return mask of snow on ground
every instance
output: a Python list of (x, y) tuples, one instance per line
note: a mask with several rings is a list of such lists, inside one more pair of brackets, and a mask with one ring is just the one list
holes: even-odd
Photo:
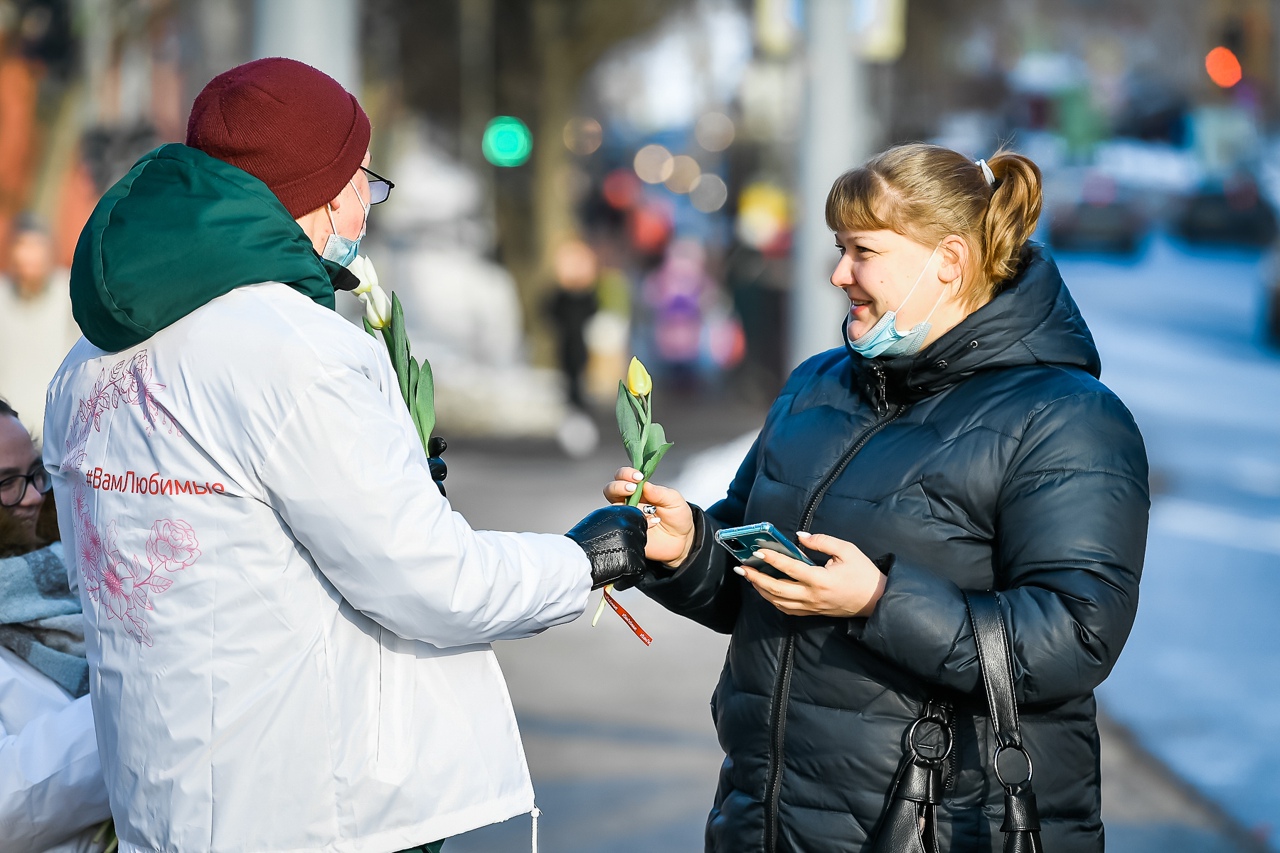
[[(1245, 824), (1265, 833), (1280, 814), (1280, 778), (1272, 769), (1280, 763), (1280, 645), (1273, 636), (1280, 604), (1280, 355), (1261, 345), (1261, 267), (1258, 252), (1189, 249), (1156, 235), (1136, 260), (1119, 261), (1089, 254), (1058, 257), (1065, 278), (1092, 329), (1103, 358), (1103, 379), (1129, 406), (1146, 439), (1156, 489), (1139, 614), (1123, 656), (1098, 695), (1112, 715), (1133, 729), (1144, 745)], [(755, 436), (749, 435), (690, 460), (674, 483), (692, 501), (706, 507), (720, 498)]]

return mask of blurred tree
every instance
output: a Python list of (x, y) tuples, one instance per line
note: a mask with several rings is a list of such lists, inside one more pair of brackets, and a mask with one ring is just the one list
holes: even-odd
[[(483, 123), (478, 127), (477, 104), (492, 105), (493, 114), (516, 115), (533, 131), (533, 154), (525, 166), (484, 173), (485, 182), (492, 181), (499, 257), (517, 279), (536, 361), (551, 362), (551, 339), (539, 315), (553, 281), (550, 261), (556, 246), (579, 230), (575, 221), (571, 155), (563, 142), (564, 127), (574, 115), (583, 81), (610, 48), (646, 32), (686, 0), (460, 0), (453, 3), (422, 3), (415, 0), (378, 0), (377, 13), (397, 20), (400, 85), (406, 105), (456, 133), (459, 157), (477, 168), (492, 170), (479, 159)], [(467, 90), (492, 85), (492, 92)]]

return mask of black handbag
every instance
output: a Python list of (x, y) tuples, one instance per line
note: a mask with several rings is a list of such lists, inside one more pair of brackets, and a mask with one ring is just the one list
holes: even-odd
[[(1005, 836), (1004, 853), (1043, 853), (1038, 813), (1031, 783), (1034, 767), (1022, 741), (1018, 722), (1010, 641), (997, 592), (964, 593), (975, 641), (996, 744), (992, 765), (1005, 794), (1005, 814), (1001, 829)], [(936, 809), (942, 798), (943, 767), (952, 748), (951, 709), (943, 703), (929, 702), (907, 733), (907, 753), (903, 759), (870, 853), (938, 853)], [(943, 733), (942, 743), (930, 746), (919, 738), (920, 726), (935, 723)]]

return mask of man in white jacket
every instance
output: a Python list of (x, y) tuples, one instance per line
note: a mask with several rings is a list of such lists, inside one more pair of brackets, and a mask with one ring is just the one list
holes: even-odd
[(44, 459), (54, 478), (63, 538), (79, 569), (98, 740), (113, 814), (123, 851), (393, 851), (426, 844), (533, 809), (533, 793), (510, 702), (490, 641), (528, 636), (581, 614), (590, 588), (643, 572), (644, 517), (629, 507), (599, 509), (565, 536), (475, 531), (439, 493), (383, 346), (333, 312), (334, 288), (354, 285), (348, 270), (370, 209), (391, 187), (368, 171), (369, 122), (356, 100), (328, 76), (293, 60), (265, 58), (225, 72), (207, 85), (193, 105), (186, 145), (165, 145), (145, 157), (102, 198), (79, 240), (72, 272), (72, 305), (83, 335), (50, 386)]
[(13, 409), (0, 399), (0, 849), (8, 853), (87, 853), (104, 848), (94, 841), (100, 825), (109, 816), (87, 687), (79, 604), (69, 586), (60, 542), (42, 548), (34, 534), (49, 482), (31, 438)]

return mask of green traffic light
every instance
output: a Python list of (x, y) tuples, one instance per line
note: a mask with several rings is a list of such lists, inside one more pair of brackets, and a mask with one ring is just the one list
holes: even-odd
[(518, 118), (511, 116), (497, 116), (489, 121), (484, 131), (482, 142), (482, 151), (485, 158), (496, 167), (512, 167), (521, 165), (528, 160), (532, 149), (532, 134), (526, 125)]

